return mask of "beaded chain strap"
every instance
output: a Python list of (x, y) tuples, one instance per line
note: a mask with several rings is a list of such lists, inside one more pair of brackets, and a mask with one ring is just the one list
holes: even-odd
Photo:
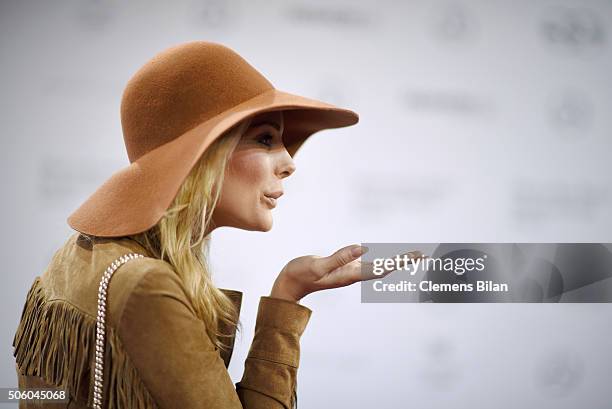
[(105, 271), (100, 282), (98, 295), (96, 333), (95, 362), (94, 387), (94, 409), (102, 409), (103, 393), (104, 349), (105, 351), (105, 318), (107, 294), (107, 290), (109, 282), (113, 274), (120, 266), (133, 259), (145, 257), (137, 253), (130, 253), (116, 259)]

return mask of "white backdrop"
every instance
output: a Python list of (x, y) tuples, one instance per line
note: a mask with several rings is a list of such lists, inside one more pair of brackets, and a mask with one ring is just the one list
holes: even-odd
[[(2, 320), (6, 329), (0, 333), (0, 387), (16, 386), (11, 343), (28, 287), (72, 231), (64, 219), (111, 173), (128, 164), (121, 134), (119, 104), (125, 82), (148, 59), (168, 46), (191, 40), (213, 40), (232, 47), (273, 82), (277, 88), (345, 106), (360, 113), (360, 123), (352, 128), (324, 131), (311, 137), (296, 156), (297, 172), (285, 182), (286, 193), (275, 212), (275, 227), (268, 234), (222, 229), (213, 234), (213, 264), (217, 285), (245, 291), (241, 318), (246, 332), (238, 340), (229, 371), (234, 381), (239, 381), (252, 335), (259, 296), (268, 294), (275, 277), (288, 260), (304, 254), (326, 255), (347, 244), (369, 242), (611, 242), (612, 179), (609, 156), (612, 151), (612, 1), (430, 1), (221, 1), (126, 2), (114, 1), (0, 1), (2, 171), (4, 236), (2, 240)], [(361, 304), (358, 285), (309, 295), (301, 303), (314, 311), (304, 335), (298, 381), (299, 405), (301, 409), (335, 407), (376, 408), (608, 408), (612, 399), (611, 304), (475, 305)]]

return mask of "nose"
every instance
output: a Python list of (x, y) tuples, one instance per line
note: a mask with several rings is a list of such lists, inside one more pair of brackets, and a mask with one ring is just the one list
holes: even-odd
[(293, 159), (286, 149), (282, 149), (282, 158), (280, 158), (279, 163), (277, 174), (278, 174), (280, 178), (285, 178), (293, 174), (296, 169), (295, 163), (294, 163)]

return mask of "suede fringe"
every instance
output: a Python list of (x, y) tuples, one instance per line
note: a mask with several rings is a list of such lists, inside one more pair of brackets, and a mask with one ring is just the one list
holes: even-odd
[(291, 409), (297, 409), (297, 384), (292, 391), (291, 404)]
[[(13, 340), (14, 356), (21, 371), (26, 375), (42, 377), (46, 382), (65, 389), (71, 396), (81, 400), (87, 395), (88, 406), (93, 406), (93, 374), (95, 350), (95, 336), (96, 320), (70, 304), (59, 300), (48, 301), (39, 277), (37, 277), (28, 293), (19, 325)], [(155, 401), (143, 384), (137, 372), (123, 349), (119, 338), (113, 329), (107, 327), (106, 335), (104, 383), (105, 407), (109, 409), (128, 408), (140, 409), (157, 408)]]

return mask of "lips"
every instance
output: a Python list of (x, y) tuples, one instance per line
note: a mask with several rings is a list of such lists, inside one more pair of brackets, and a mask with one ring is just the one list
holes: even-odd
[(264, 201), (272, 208), (276, 207), (276, 199), (266, 196), (264, 196)]
[(268, 205), (272, 208), (276, 207), (277, 201), (278, 198), (283, 195), (283, 191), (274, 191), (276, 192), (272, 192), (264, 194), (264, 199)]
[(283, 195), (283, 191), (276, 191), (274, 192), (266, 193), (265, 196), (268, 197), (275, 199), (277, 199), (281, 196)]

